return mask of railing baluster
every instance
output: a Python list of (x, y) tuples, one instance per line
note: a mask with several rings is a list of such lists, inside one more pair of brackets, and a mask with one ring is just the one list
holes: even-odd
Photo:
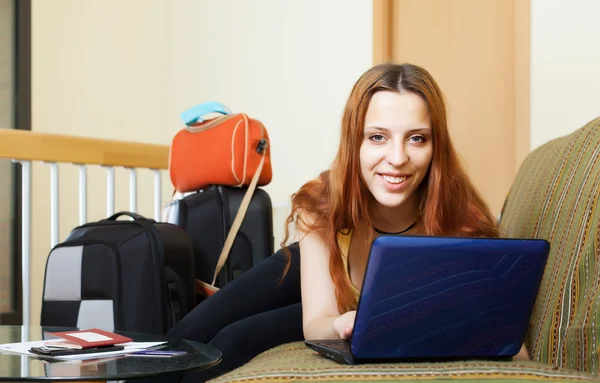
[[(28, 377), (29, 375), (29, 368), (30, 360), (28, 355), (21, 355), (20, 358), (21, 373), (21, 377)], [(27, 342), (29, 341), (29, 337), (28, 333), (29, 329), (28, 327), (22, 326), (21, 333), (21, 342)]]
[[(21, 342), (29, 342), (30, 308), (30, 264), (31, 222), (31, 162), (27, 161), (18, 161), (21, 165), (21, 179), (22, 183), (21, 190), (21, 220), (22, 222), (21, 233), (22, 241), (21, 248), (22, 289), (22, 317)], [(29, 376), (29, 363), (27, 356), (21, 358), (21, 376)]]
[(161, 170), (153, 169), (154, 175), (154, 218), (157, 222), (161, 222), (161, 186), (162, 188), (161, 181)]
[(79, 166), (79, 224), (82, 225), (87, 222), (87, 174), (86, 169), (87, 171), (87, 165), (83, 164)]
[(107, 216), (110, 216), (114, 214), (115, 196), (115, 180), (114, 167), (110, 166), (107, 169)]
[(58, 243), (59, 219), (59, 191), (58, 176), (59, 178), (58, 169), (58, 163), (51, 163), (51, 185), (50, 189), (51, 203), (50, 209), (51, 221), (51, 240), (50, 244), (52, 249)]
[(134, 213), (137, 212), (137, 184), (136, 169), (134, 168), (130, 168), (130, 184), (129, 188), (130, 194), (130, 206), (129, 210)]
[(30, 321), (30, 270), (31, 216), (31, 163), (28, 161), (13, 161), (21, 164), (21, 243), (21, 247), (22, 295), (22, 322), (23, 328), (28, 328)]

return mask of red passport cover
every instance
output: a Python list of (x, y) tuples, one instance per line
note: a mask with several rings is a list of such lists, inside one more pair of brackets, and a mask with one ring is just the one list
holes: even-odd
[(49, 335), (53, 335), (66, 340), (70, 343), (77, 345), (84, 349), (89, 348), (107, 346), (111, 346), (117, 344), (132, 342), (131, 338), (110, 332), (94, 328), (93, 329), (58, 332), (48, 332)]

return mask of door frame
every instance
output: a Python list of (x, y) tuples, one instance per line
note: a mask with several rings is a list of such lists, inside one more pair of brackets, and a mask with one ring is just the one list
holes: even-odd
[[(31, 130), (31, 0), (13, 0), (14, 21), (13, 25), (14, 31), (14, 96), (13, 100), (14, 106), (14, 129)], [(4, 325), (19, 325), (23, 323), (22, 312), (22, 269), (21, 265), (22, 243), (22, 219), (21, 204), (22, 200), (21, 175), (21, 166), (17, 164), (12, 164), (13, 174), (12, 180), (13, 184), (13, 203), (12, 208), (14, 220), (12, 230), (12, 270), (12, 294), (13, 310), (8, 312), (0, 313), (0, 323)]]

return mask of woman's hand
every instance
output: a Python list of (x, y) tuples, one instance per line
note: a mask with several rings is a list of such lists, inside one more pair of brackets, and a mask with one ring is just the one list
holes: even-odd
[(332, 325), (334, 332), (339, 335), (340, 339), (347, 339), (351, 336), (356, 315), (356, 311), (354, 309), (353, 311), (349, 311), (342, 315), (341, 315), (335, 319)]
[(526, 361), (530, 360), (530, 359), (527, 348), (526, 348), (524, 344), (523, 344), (518, 354), (513, 357), (513, 361)]

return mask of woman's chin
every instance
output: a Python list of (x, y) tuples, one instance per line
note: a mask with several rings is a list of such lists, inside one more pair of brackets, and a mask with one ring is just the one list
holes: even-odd
[(399, 208), (405, 203), (406, 199), (404, 195), (389, 195), (387, 192), (386, 195), (375, 196), (375, 200), (380, 206), (391, 209), (395, 208)]

